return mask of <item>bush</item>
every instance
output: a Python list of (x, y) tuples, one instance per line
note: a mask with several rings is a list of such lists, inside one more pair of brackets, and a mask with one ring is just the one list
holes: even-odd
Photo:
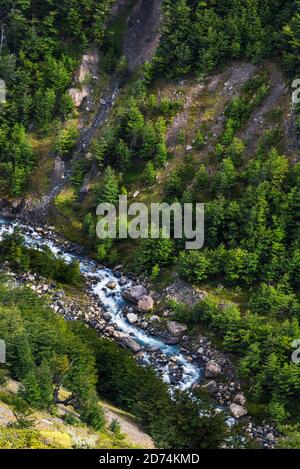
[(55, 150), (57, 154), (61, 157), (70, 157), (75, 147), (79, 134), (77, 128), (72, 126), (72, 127), (62, 129), (59, 133), (55, 143)]

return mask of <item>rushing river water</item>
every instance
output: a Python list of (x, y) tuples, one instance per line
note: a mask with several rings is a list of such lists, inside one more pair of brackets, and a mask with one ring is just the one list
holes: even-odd
[[(185, 390), (189, 389), (201, 379), (201, 367), (194, 362), (191, 362), (185, 354), (177, 346), (169, 345), (159, 338), (151, 335), (143, 329), (129, 323), (122, 312), (124, 308), (128, 303), (122, 298), (122, 292), (130, 287), (130, 281), (124, 286), (120, 286), (118, 279), (110, 269), (99, 268), (96, 262), (88, 258), (67, 251), (63, 244), (60, 244), (51, 239), (46, 238), (31, 227), (18, 224), (17, 222), (10, 222), (0, 217), (0, 240), (4, 232), (12, 232), (15, 226), (20, 226), (26, 245), (39, 249), (47, 245), (56, 256), (61, 256), (66, 262), (70, 262), (75, 259), (79, 260), (81, 273), (87, 278), (92, 278), (97, 281), (93, 287), (93, 292), (103, 305), (105, 310), (111, 314), (112, 318), (111, 322), (116, 325), (117, 330), (127, 334), (143, 348), (143, 359), (144, 363), (154, 366), (165, 382), (173, 386)], [(174, 361), (180, 369), (180, 379), (176, 382), (172, 379), (174, 367)], [(117, 285), (113, 292), (109, 291), (106, 286), (111, 280)]]

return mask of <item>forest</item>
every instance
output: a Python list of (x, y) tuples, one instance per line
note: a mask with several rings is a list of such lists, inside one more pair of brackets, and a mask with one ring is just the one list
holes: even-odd
[[(52, 211), (66, 235), (73, 226), (72, 241), (80, 242), (94, 259), (110, 267), (120, 264), (159, 291), (175, 278), (208, 292), (205, 299), (192, 305), (172, 300), (166, 306), (176, 320), (187, 325), (190, 336), (206, 333), (224, 351), (232, 356), (249, 402), (249, 413), (258, 421), (266, 420), (283, 432), (287, 429), (292, 435), (285, 446), (299, 447), (300, 409), (299, 405), (300, 367), (291, 361), (292, 343), (300, 338), (300, 168), (299, 158), (300, 106), (279, 101), (277, 107), (267, 111), (271, 125), (262, 128), (254, 145), (244, 132), (257, 110), (266, 106), (275, 85), (269, 64), (279, 70), (288, 89), (294, 79), (300, 77), (300, 0), (163, 0), (159, 44), (152, 59), (131, 71), (120, 46), (124, 26), (119, 17), (109, 19), (114, 0), (0, 0), (0, 78), (6, 82), (7, 102), (0, 105), (0, 197), (14, 201), (36, 191), (29, 184), (43, 172), (36, 143), (51, 140), (48, 158), (58, 157), (72, 168), (64, 191), (53, 201)], [(27, 288), (9, 289), (4, 276), (0, 282), (0, 337), (8, 343), (8, 366), (0, 368), (0, 379), (3, 384), (8, 377), (20, 382), (21, 420), (26, 422), (27, 405), (37, 409), (51, 409), (58, 401), (61, 387), (69, 391), (68, 400), (78, 412), (81, 419), (96, 430), (101, 430), (105, 424), (99, 400), (103, 398), (134, 414), (159, 448), (217, 448), (223, 445), (242, 446), (237, 434), (226, 426), (224, 416), (212, 412), (206, 396), (198, 390), (197, 399), (192, 401), (186, 392), (171, 397), (167, 387), (150, 367), (140, 367), (129, 353), (78, 322), (67, 322), (53, 313), (46, 304)], [(145, 203), (158, 202), (205, 203), (205, 246), (199, 251), (184, 250), (185, 240), (160, 238), (129, 241), (100, 239), (96, 235), (96, 206), (102, 202), (116, 204), (120, 194), (132, 196), (136, 191)], [(76, 109), (68, 91), (84, 52), (92, 46), (99, 50), (103, 80), (112, 83), (118, 80), (121, 91), (106, 120), (82, 154), (73, 154), (80, 135), (76, 120), (83, 110)], [(210, 123), (186, 122), (174, 136), (170, 133), (177, 118), (192, 109), (183, 91), (197, 85), (206, 86), (214, 74), (221, 74), (237, 64), (249, 64), (256, 69), (227, 100), (222, 111), (221, 131), (218, 135), (213, 126), (220, 116), (212, 116)], [(80, 289), (84, 283), (77, 261), (67, 264), (48, 250), (38, 251), (27, 246), (17, 230), (0, 241), (0, 262), (15, 272), (33, 272), (64, 285)], [(287, 122), (292, 114), (294, 146), (287, 142)], [(226, 99), (217, 93), (203, 95), (203, 101)], [(90, 187), (85, 199), (82, 190), (88, 180)], [(247, 440), (243, 445), (250, 447), (256, 444)]]

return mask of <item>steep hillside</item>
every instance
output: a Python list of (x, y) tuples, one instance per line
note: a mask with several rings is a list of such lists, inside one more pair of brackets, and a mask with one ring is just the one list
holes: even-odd
[(71, 408), (59, 405), (51, 409), (51, 413), (44, 411), (37, 411), (33, 409), (21, 409), (20, 400), (17, 396), (21, 386), (16, 381), (10, 381), (0, 388), (0, 449), (27, 448), (40, 448), (44, 449), (55, 448), (71, 449), (132, 448), (145, 448), (149, 449), (154, 447), (153, 441), (144, 433), (138, 427), (133, 416), (105, 403), (101, 403), (104, 409), (107, 428), (100, 432), (96, 432), (81, 421), (78, 414)]
[[(18, 217), (29, 224), (50, 225), (50, 230), (39, 228), (42, 237), (55, 231), (76, 245), (73, 252), (87, 254), (98, 262), (115, 270), (116, 278), (102, 287), (108, 298), (115, 297), (119, 280), (130, 279), (145, 290), (147, 308), (140, 310), (136, 300), (121, 318), (146, 333), (180, 347), (190, 364), (199, 363), (205, 375), (189, 390), (197, 396), (196, 400), (181, 392), (173, 402), (165, 385), (151, 369), (145, 368), (143, 349), (130, 342), (140, 368), (109, 341), (119, 335), (118, 325), (105, 316), (104, 334), (109, 343), (99, 341), (91, 330), (62, 325), (75, 343), (84, 337), (85, 358), (92, 356), (88, 395), (82, 394), (82, 374), (80, 378), (79, 406), (87, 424), (94, 420), (85, 407), (111, 395), (113, 403), (133, 413), (158, 446), (178, 447), (178, 439), (182, 445), (224, 446), (227, 433), (222, 412), (200, 419), (198, 406), (224, 410), (242, 422), (243, 432), (252, 438), (245, 446), (258, 442), (265, 447), (272, 447), (284, 436), (282, 446), (299, 446), (299, 413), (300, 367), (291, 357), (300, 334), (300, 171), (300, 107), (292, 99), (292, 82), (300, 75), (300, 1), (285, 0), (228, 0), (213, 2), (190, 0), (101, 0), (85, 0), (69, 11), (66, 2), (53, 2), (53, 11), (37, 2), (19, 3), (17, 12), (10, 2), (1, 10), (6, 22), (0, 71), (7, 82), (8, 102), (0, 109), (0, 214)], [(128, 195), (129, 202), (144, 202), (148, 208), (155, 202), (205, 204), (205, 243), (201, 250), (185, 250), (185, 239), (168, 238), (148, 239), (98, 239), (96, 206), (104, 202), (117, 206), (119, 194)], [(32, 271), (76, 289), (74, 303), (79, 305), (85, 293), (78, 262), (67, 265), (46, 250), (41, 254), (29, 250), (17, 233), (1, 242), (0, 259), (18, 273)], [(129, 372), (126, 377), (119, 363), (108, 369), (101, 359), (104, 354), (112, 362), (115, 355)], [(31, 351), (38, 383), (42, 361)], [(182, 429), (176, 418), (181, 411), (190, 424)], [(182, 370), (173, 356), (175, 382)], [(169, 361), (159, 353), (155, 355), (162, 368)], [(149, 410), (153, 405), (158, 413), (157, 423)], [(28, 328), (21, 305), (18, 315)], [(134, 436), (136, 428), (122, 424)], [(143, 387), (136, 386), (134, 378), (143, 381)], [(19, 381), (28, 377), (22, 368)], [(41, 256), (46, 256), (48, 268), (44, 267)], [(97, 381), (102, 372), (107, 382)], [(106, 407), (108, 417), (116, 411)], [(201, 431), (208, 437), (201, 443)], [(52, 369), (52, 387), (56, 376)], [(159, 394), (159, 402), (152, 401)]]

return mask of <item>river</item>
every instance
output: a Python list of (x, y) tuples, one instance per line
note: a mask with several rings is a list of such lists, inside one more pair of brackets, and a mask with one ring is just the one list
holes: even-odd
[[(4, 232), (12, 232), (15, 226), (20, 226), (26, 245), (40, 250), (44, 246), (48, 246), (53, 253), (57, 256), (61, 256), (68, 263), (75, 259), (79, 260), (81, 273), (86, 279), (93, 278), (93, 292), (97, 297), (105, 309), (112, 317), (111, 321), (115, 326), (118, 331), (125, 333), (129, 336), (141, 346), (143, 351), (143, 361), (144, 365), (152, 365), (157, 371), (164, 381), (168, 383), (172, 389), (177, 388), (184, 390), (190, 390), (192, 386), (200, 381), (202, 376), (202, 370), (200, 364), (195, 362), (191, 362), (189, 357), (181, 351), (180, 347), (166, 344), (163, 340), (150, 334), (145, 330), (135, 325), (129, 324), (126, 318), (123, 314), (123, 310), (128, 304), (122, 297), (123, 291), (129, 288), (132, 284), (130, 280), (123, 287), (119, 283), (119, 279), (114, 274), (112, 270), (105, 268), (100, 268), (95, 261), (85, 256), (68, 251), (63, 244), (60, 244), (50, 238), (43, 236), (33, 228), (14, 221), (12, 222), (0, 217), (0, 240)], [(113, 292), (105, 286), (112, 281), (117, 285)], [(180, 379), (174, 380), (174, 367), (180, 370)]]

